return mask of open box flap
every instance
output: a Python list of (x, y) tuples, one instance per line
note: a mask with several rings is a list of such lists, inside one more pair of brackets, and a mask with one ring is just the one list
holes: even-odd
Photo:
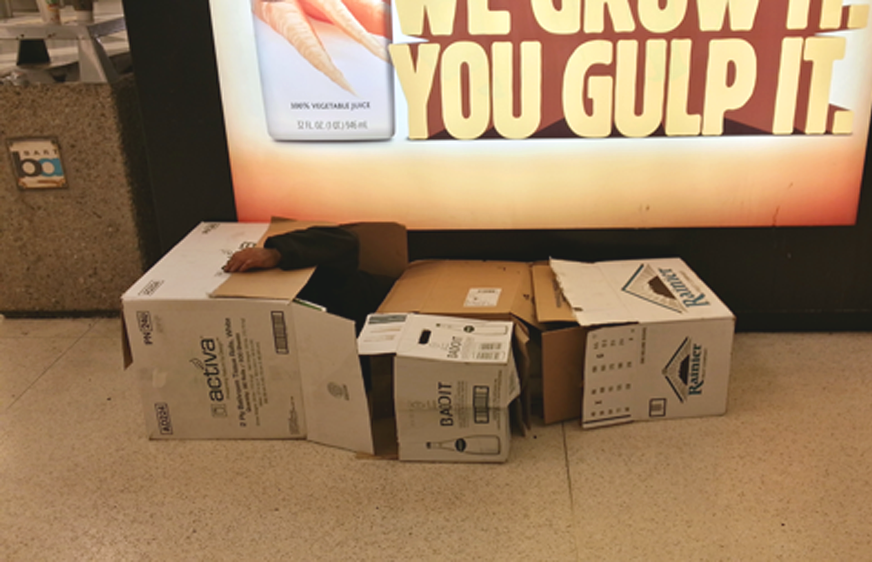
[(570, 305), (563, 293), (551, 267), (546, 264), (532, 265), (532, 279), (537, 317), (540, 323), (566, 322), (575, 323), (576, 318)]
[(408, 264), (408, 240), (406, 228), (402, 224), (386, 222), (368, 222), (362, 223), (345, 224), (343, 227), (355, 233), (360, 243), (360, 254), (359, 269), (368, 273), (397, 279), (402, 275)]
[(590, 263), (551, 260), (551, 266), (567, 299), (570, 303), (580, 324), (586, 326), (640, 322), (656, 322), (710, 318), (728, 318), (734, 315), (680, 258), (659, 258), (646, 260), (625, 260)]
[(528, 263), (468, 260), (427, 260), (412, 263), (380, 307), (380, 312), (413, 312), (417, 313), (506, 320), (517, 317), (535, 326), (537, 322), (533, 301), (532, 286)]
[(396, 356), (450, 363), (475, 364), (505, 364), (511, 355), (514, 324), (510, 321), (492, 321), (446, 316), (409, 314), (397, 341)]
[[(302, 290), (314, 272), (316, 268), (307, 268), (296, 270), (286, 271), (275, 269), (259, 270), (230, 274), (225, 281), (209, 294), (214, 298), (259, 298), (268, 299), (291, 300)], [(263, 247), (265, 240), (271, 236), (304, 229), (314, 226), (333, 226), (329, 223), (301, 221), (296, 221), (274, 217), (257, 243), (257, 247)]]
[(547, 331), (542, 334), (542, 391), (544, 411), (543, 419), (546, 424), (573, 419), (580, 419), (581, 413), (584, 364), (588, 329), (575, 325)]
[[(407, 264), (407, 240), (405, 227), (396, 223), (359, 223), (344, 226), (356, 234), (360, 242), (360, 269), (375, 274), (393, 277), (398, 277)], [(230, 274), (224, 282), (209, 294), (213, 297), (264, 298), (291, 300), (302, 290), (314, 272), (316, 268), (304, 268), (296, 270), (285, 271), (278, 269), (261, 270)], [(262, 248), (267, 238), (272, 236), (305, 229), (315, 226), (337, 226), (331, 223), (274, 218), (256, 245)]]
[(628, 309), (615, 288), (597, 264), (551, 259), (550, 264), (562, 291), (572, 308), (578, 323), (585, 326), (635, 322), (637, 318), (636, 314)]
[(231, 274), (223, 283), (209, 295), (215, 298), (227, 298), (231, 297), (291, 300), (302, 290), (314, 272), (316, 268), (308, 268), (299, 270), (285, 271), (278, 269), (262, 270)]
[(304, 398), (308, 439), (315, 442), (363, 453), (374, 454), (374, 449), (369, 406), (357, 352), (354, 322), (300, 305), (293, 305)]
[(269, 226), (265, 223), (202, 222), (180, 241), (123, 294), (122, 299), (124, 303), (140, 300), (179, 300), (198, 299), (210, 294), (231, 276), (222, 270), (229, 256), (238, 249), (255, 246)]

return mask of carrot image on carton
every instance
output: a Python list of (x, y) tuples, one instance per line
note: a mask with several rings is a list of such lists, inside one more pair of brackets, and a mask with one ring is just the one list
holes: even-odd
[(277, 140), (322, 140), (329, 141), (389, 139), (394, 135), (393, 77), (387, 47), (390, 37), (390, 4), (381, 0), (252, 0), (254, 28), (267, 126), (270, 135)]

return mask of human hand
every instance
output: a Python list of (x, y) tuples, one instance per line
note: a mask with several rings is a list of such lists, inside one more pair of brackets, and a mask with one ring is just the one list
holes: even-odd
[(280, 263), (281, 255), (276, 249), (256, 247), (254, 248), (248, 248), (235, 252), (222, 269), (228, 273), (243, 272), (255, 269), (267, 269), (275, 267)]

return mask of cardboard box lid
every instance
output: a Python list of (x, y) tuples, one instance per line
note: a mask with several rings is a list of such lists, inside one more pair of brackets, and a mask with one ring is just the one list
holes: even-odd
[(531, 268), (537, 318), (542, 323), (565, 322), (575, 323), (576, 319), (572, 307), (564, 296), (553, 270), (548, 264), (536, 264)]
[[(439, 361), (490, 364), (506, 364), (509, 359), (514, 329), (512, 321), (493, 321), (424, 314), (370, 314), (358, 338), (358, 352), (362, 355), (394, 354), (398, 356)], [(447, 345), (456, 339), (456, 349)]]
[(370, 409), (355, 344), (356, 336), (353, 322), (302, 306), (296, 306), (294, 317), (297, 324), (296, 335), (300, 365), (303, 375), (302, 384), (308, 439), (315, 442), (363, 453), (374, 454), (374, 448)]
[(543, 418), (546, 424), (572, 419), (577, 419), (581, 416), (582, 392), (586, 338), (587, 328), (578, 325), (574, 311), (565, 297), (553, 271), (548, 264), (534, 264), (532, 270), (536, 308), (539, 321), (550, 326), (541, 335), (542, 386)]
[(478, 364), (506, 364), (510, 361), (512, 345), (513, 325), (512, 321), (486, 321), (454, 317), (425, 315), (409, 315), (397, 347), (397, 356), (402, 357), (457, 363)]
[[(302, 290), (314, 272), (316, 268), (306, 268), (302, 269), (286, 271), (279, 269), (255, 270), (242, 273), (236, 273), (228, 274), (221, 284), (210, 293), (210, 297), (219, 298), (237, 297), (242, 298), (257, 298), (291, 300)], [(333, 224), (321, 222), (300, 221), (278, 218), (274, 218), (269, 224), (257, 242), (256, 247), (263, 247), (266, 239), (272, 236), (305, 229), (314, 226), (334, 226)]]
[[(394, 394), (398, 409), (403, 409), (399, 402), (414, 401), (428, 402), (433, 390), (428, 382), (438, 381), (449, 386), (458, 381), (492, 381), (497, 374), (501, 380), (500, 391), (494, 391), (493, 402), (487, 407), (506, 408), (519, 395), (520, 387), (512, 349), (514, 321), (493, 321), (422, 314), (408, 314), (396, 341)], [(471, 404), (472, 395), (468, 394), (460, 400)], [(370, 321), (381, 315), (371, 315), (367, 326), (379, 326)], [(358, 340), (365, 339), (366, 326)]]
[(563, 292), (573, 309), (578, 323), (584, 326), (640, 322), (656, 322), (692, 319), (733, 317), (732, 313), (680, 258), (666, 258), (647, 260), (630, 260), (590, 263), (575, 262), (551, 259), (551, 266)]
[(270, 226), (266, 223), (203, 222), (191, 231), (124, 293), (121, 300), (126, 301), (145, 299), (172, 300), (185, 300), (205, 298), (231, 276), (222, 270), (230, 255), (240, 249), (256, 245)]
[[(373, 274), (398, 278), (407, 264), (407, 239), (405, 227), (396, 223), (358, 223), (344, 226), (356, 234), (360, 242), (360, 270)], [(261, 270), (230, 274), (218, 288), (211, 292), (212, 297), (269, 298), (291, 300), (302, 290), (314, 272), (316, 268), (307, 268), (298, 270), (284, 271), (279, 269)], [(288, 219), (273, 219), (256, 245), (261, 248), (268, 237), (309, 228), (313, 226), (335, 226), (324, 222), (296, 221)]]
[(532, 283), (529, 264), (521, 262), (450, 260), (428, 260), (411, 263), (380, 307), (379, 312), (405, 312), (506, 320), (516, 317), (534, 325), (538, 325), (533, 300)]
[(568, 327), (549, 330), (542, 333), (542, 384), (543, 418), (546, 424), (581, 418), (582, 409), (584, 364), (588, 329), (575, 324)]
[(371, 274), (385, 276), (397, 279), (402, 275), (408, 265), (408, 238), (406, 229), (402, 224), (386, 222), (368, 222), (342, 225), (356, 234), (360, 242), (360, 269)]

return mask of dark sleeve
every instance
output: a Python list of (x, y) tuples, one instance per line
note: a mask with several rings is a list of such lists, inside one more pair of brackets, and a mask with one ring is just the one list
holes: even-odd
[(348, 276), (357, 271), (359, 258), (359, 241), (354, 233), (341, 227), (324, 227), (316, 226), (304, 230), (291, 232), (270, 237), (265, 241), (264, 247), (278, 250), (282, 257), (277, 267), (286, 270), (299, 269), (317, 266), (320, 273), (332, 276)]
[(393, 280), (359, 271), (359, 240), (353, 232), (340, 227), (311, 227), (305, 230), (292, 232), (271, 237), (265, 241), (264, 246), (278, 250), (281, 256), (278, 267), (285, 270), (316, 267), (315, 272), (298, 296), (303, 299), (325, 306), (329, 312), (355, 321), (358, 333), (368, 314), (374, 312), (390, 290)]

